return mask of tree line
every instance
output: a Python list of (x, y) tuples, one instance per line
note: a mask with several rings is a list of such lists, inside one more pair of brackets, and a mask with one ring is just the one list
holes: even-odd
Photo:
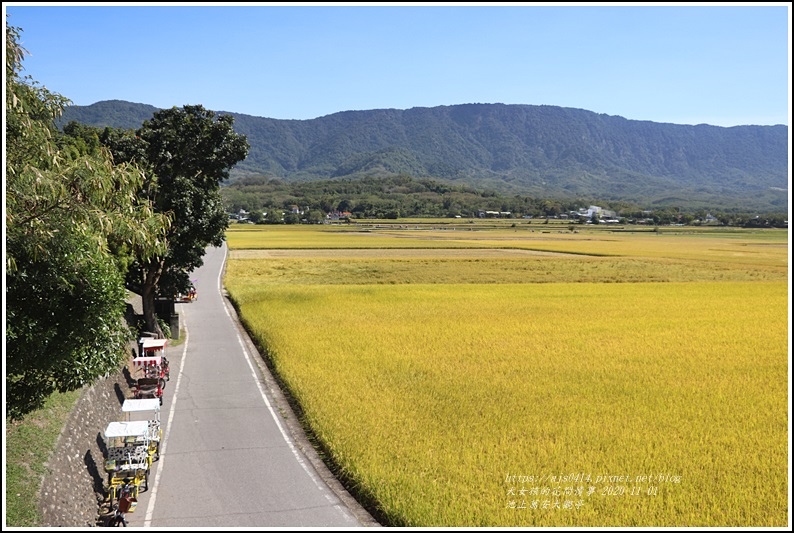
[(154, 310), (155, 298), (187, 290), (190, 271), (200, 266), (206, 245), (220, 245), (228, 222), (219, 188), (233, 165), (247, 157), (248, 141), (233, 131), (231, 116), (218, 116), (199, 105), (158, 111), (137, 130), (98, 129), (73, 123), (59, 131), (55, 123), (70, 100), (43, 87), (22, 72), (26, 50), (19, 45), (20, 28), (6, 25), (6, 388), (7, 415), (16, 419), (37, 408), (52, 392), (75, 390), (118, 368), (126, 356), (128, 343), (135, 335), (124, 320), (128, 290), (142, 294), (146, 330), (164, 335)]
[[(256, 223), (317, 223), (325, 219), (326, 212), (349, 212), (355, 219), (392, 219), (408, 217), (476, 217), (481, 210), (509, 213), (508, 217), (556, 218), (593, 205), (616, 212), (623, 223), (640, 220), (657, 225), (704, 223), (707, 219), (722, 225), (754, 227), (784, 227), (787, 217), (785, 213), (728, 212), (697, 207), (664, 207), (640, 206), (629, 202), (580, 197), (567, 199), (535, 197), (524, 195), (504, 195), (492, 190), (475, 188), (465, 184), (456, 185), (429, 178), (418, 178), (403, 173), (389, 176), (370, 176), (357, 179), (351, 178), (289, 182), (274, 177), (252, 176), (238, 179), (220, 188), (225, 208), (229, 213), (247, 212), (249, 221)], [(292, 206), (298, 206), (302, 214), (292, 213)]]

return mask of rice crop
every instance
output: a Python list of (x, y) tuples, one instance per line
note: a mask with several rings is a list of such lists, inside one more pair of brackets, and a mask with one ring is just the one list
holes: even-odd
[(225, 283), (247, 327), (301, 407), (305, 420), (339, 474), (386, 524), (400, 526), (502, 526), (506, 527), (597, 526), (785, 526), (788, 512), (788, 287), (774, 244), (761, 253), (756, 276), (751, 265), (720, 256), (709, 258), (709, 248), (764, 247), (754, 237), (700, 239), (700, 249), (684, 244), (665, 257), (664, 248), (621, 236), (615, 256), (488, 255), (468, 250), (397, 249), (385, 258), (335, 248), (333, 256), (309, 253), (229, 260)]
[(587, 231), (575, 233), (566, 230), (502, 229), (478, 229), (477, 225), (456, 229), (412, 229), (417, 226), (405, 225), (403, 229), (387, 229), (366, 231), (340, 226), (246, 226), (230, 228), (226, 235), (230, 248), (234, 250), (268, 249), (508, 249), (592, 256), (635, 257), (690, 260), (711, 263), (725, 263), (744, 264), (753, 267), (773, 268), (786, 273), (788, 266), (788, 236), (786, 230), (769, 230), (765, 232), (742, 231), (724, 232), (688, 231), (675, 233)]
[(571, 256), (553, 257), (531, 254), (486, 254), (470, 253), (468, 258), (443, 249), (436, 254), (411, 253), (393, 257), (389, 254), (381, 254), (380, 258), (348, 251), (344, 258), (310, 251), (297, 256), (247, 253), (244, 259), (234, 253), (228, 267), (230, 276), (255, 282), (266, 279), (268, 284), (346, 284), (369, 283), (373, 284), (456, 283), (558, 283), (563, 282), (594, 283), (665, 282), (700, 281), (780, 281), (786, 279), (786, 271), (779, 269), (747, 266), (736, 264), (714, 264), (671, 259), (657, 259)]

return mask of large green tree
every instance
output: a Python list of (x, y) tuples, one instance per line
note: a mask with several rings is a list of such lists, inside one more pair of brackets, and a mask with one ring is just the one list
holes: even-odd
[(203, 256), (207, 246), (221, 246), (228, 221), (220, 192), (220, 183), (228, 178), (229, 169), (247, 156), (249, 146), (245, 137), (233, 131), (233, 118), (229, 115), (217, 115), (198, 104), (158, 111), (132, 135), (106, 132), (104, 137), (116, 161), (131, 161), (146, 169), (151, 181), (143, 189), (158, 212), (168, 214), (172, 221), (167, 237), (167, 251), (160, 255), (144, 258), (134, 264), (127, 278), (129, 288), (141, 294), (146, 325), (149, 330), (162, 335), (155, 311), (155, 300), (157, 296), (172, 297), (179, 292), (186, 292), (190, 284), (189, 273), (203, 264)]
[(6, 24), (6, 199), (5, 222), (6, 252), (6, 321), (5, 325), (7, 413), (15, 419), (36, 408), (53, 391), (75, 390), (118, 367), (124, 357), (130, 332), (124, 322), (126, 257), (146, 257), (164, 251), (167, 217), (154, 212), (149, 201), (139, 194), (145, 177), (134, 165), (114, 165), (108, 152), (95, 144), (61, 139), (53, 123), (69, 100), (42, 87), (21, 72), (25, 51), (19, 44), (20, 29)]

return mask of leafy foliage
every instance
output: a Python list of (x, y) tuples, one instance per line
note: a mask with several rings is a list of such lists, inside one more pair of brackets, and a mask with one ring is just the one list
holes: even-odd
[(14, 419), (39, 406), (51, 392), (76, 390), (116, 367), (124, 354), (124, 345), (129, 333), (122, 319), (125, 307), (124, 272), (132, 253), (145, 258), (162, 249), (166, 220), (152, 211), (150, 203), (136, 194), (144, 180), (141, 171), (131, 165), (115, 165), (86, 128), (73, 127), (68, 135), (60, 135), (53, 124), (67, 100), (21, 75), (24, 50), (18, 45), (20, 29), (6, 26), (6, 298), (6, 354), (8, 414)]
[(150, 197), (158, 211), (171, 214), (174, 219), (168, 234), (168, 249), (159, 286), (160, 291), (167, 295), (188, 291), (188, 273), (203, 264), (202, 258), (208, 245), (220, 246), (228, 221), (220, 194), (220, 183), (228, 177), (229, 168), (246, 157), (248, 146), (245, 137), (234, 132), (232, 116), (218, 115), (198, 105), (159, 111), (136, 132), (145, 146), (145, 160), (157, 178), (156, 186), (150, 190)]
[(107, 127), (99, 135), (100, 142), (110, 150), (116, 162), (134, 163), (145, 169), (148, 177), (141, 192), (152, 204), (157, 212), (168, 216), (171, 222), (166, 238), (167, 248), (156, 257), (142, 257), (130, 267), (126, 286), (142, 295), (145, 319), (149, 330), (162, 333), (163, 328), (157, 322), (154, 311), (154, 298), (159, 294), (168, 297), (189, 290), (189, 272), (203, 264), (203, 256), (207, 245), (220, 246), (228, 221), (220, 194), (220, 183), (228, 178), (229, 169), (236, 163), (245, 158), (249, 147), (245, 137), (234, 132), (232, 116), (216, 114), (198, 105), (158, 111), (136, 131)]
[(37, 407), (51, 392), (76, 390), (118, 367), (125, 355), (129, 332), (122, 322), (126, 297), (123, 275), (111, 257), (94, 246), (90, 239), (76, 235), (60, 235), (45, 243), (49, 251), (47, 261), (17, 253), (16, 261), (20, 268), (7, 273), (6, 306), (7, 310), (6, 355), (8, 414), (19, 416)]

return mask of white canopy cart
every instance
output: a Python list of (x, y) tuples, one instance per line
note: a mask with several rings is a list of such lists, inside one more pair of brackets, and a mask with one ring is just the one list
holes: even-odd
[(153, 378), (155, 377), (166, 380), (170, 380), (170, 371), (168, 359), (165, 356), (165, 348), (167, 344), (167, 339), (161, 339), (139, 338), (140, 352), (138, 357), (134, 358), (132, 362), (134, 370), (139, 370), (142, 377)]
[(144, 481), (148, 490), (148, 475), (152, 460), (152, 454), (150, 450), (150, 421), (144, 420), (142, 421), (125, 421), (109, 423), (104, 433), (107, 446), (107, 457), (105, 461), (105, 469), (109, 477), (108, 482), (110, 487), (119, 486), (131, 480), (137, 487)]
[(122, 412), (126, 413), (128, 421), (130, 413), (151, 412), (151, 418), (147, 420), (148, 428), (149, 451), (154, 456), (153, 460), (159, 459), (159, 451), (162, 434), (162, 430), (160, 418), (160, 401), (155, 398), (148, 398), (144, 399), (126, 399), (122, 407)]
[(139, 344), (141, 351), (140, 356), (162, 355), (167, 344), (167, 339), (157, 339), (145, 337), (139, 338)]

